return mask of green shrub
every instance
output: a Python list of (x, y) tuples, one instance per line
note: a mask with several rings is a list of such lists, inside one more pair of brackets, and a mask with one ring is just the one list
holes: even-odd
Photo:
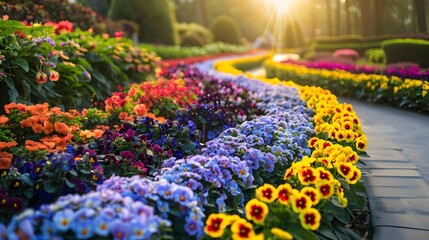
[(328, 51), (332, 52), (339, 49), (344, 49), (346, 48), (356, 50), (361, 55), (365, 55), (365, 51), (372, 48), (380, 48), (381, 44), (384, 40), (390, 39), (395, 36), (393, 35), (371, 36), (367, 37), (363, 37), (356, 35), (343, 35), (345, 36), (325, 37), (319, 37), (312, 43), (314, 51)]
[(242, 36), (241, 32), (237, 23), (233, 18), (225, 15), (221, 15), (212, 20), (211, 24), (210, 25), (210, 29), (214, 36), (214, 41), (217, 42), (221, 42), (233, 44), (242, 44), (241, 40)]
[(291, 48), (293, 49), (300, 48), (306, 45), (306, 44), (302, 30), (300, 26), (297, 21), (292, 21), (286, 25), (284, 35), (284, 48)]
[(123, 19), (130, 20), (139, 24), (139, 40), (143, 42), (156, 43), (160, 44), (175, 45), (177, 42), (175, 35), (173, 24), (173, 18), (170, 9), (170, 4), (168, 0), (112, 0), (108, 15), (112, 20), (119, 20)]
[(384, 64), (386, 61), (386, 57), (384, 52), (383, 49), (379, 48), (372, 48), (365, 51), (365, 56), (368, 61), (375, 64)]
[(425, 40), (415, 39), (394, 39), (390, 40), (383, 41), (382, 45), (381, 45), (386, 55), (386, 63), (407, 62), (412, 62), (416, 63), (420, 65), (420, 67), (425, 68), (429, 67), (429, 41)]
[(209, 29), (208, 29), (201, 25), (194, 23), (177, 23), (175, 26), (178, 33), (180, 37), (180, 44), (183, 46), (202, 46), (204, 45), (212, 42), (213, 36)]
[(46, 0), (42, 1), (24, 0), (7, 0), (5, 1), (0, 1), (0, 16), (8, 15), (11, 20), (25, 21), (29, 23), (37, 23), (58, 22), (63, 20), (67, 20), (73, 23), (75, 27), (85, 30), (92, 28), (98, 33), (107, 33), (112, 34), (117, 31), (123, 31), (122, 27), (120, 23), (103, 18), (101, 15), (92, 10), (77, 3), (71, 3), (67, 0)]

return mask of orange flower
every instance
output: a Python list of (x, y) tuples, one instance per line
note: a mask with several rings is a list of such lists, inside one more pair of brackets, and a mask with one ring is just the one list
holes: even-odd
[(8, 119), (9, 120), (6, 116), (2, 115), (1, 117), (0, 115), (0, 125), (3, 126), (7, 123)]
[(49, 134), (53, 132), (54, 130), (54, 126), (51, 122), (47, 121), (45, 121), (43, 125), (43, 130), (45, 134)]
[(104, 132), (104, 131), (99, 129), (95, 129), (93, 132), (94, 138), (96, 138), (97, 139), (101, 137)]
[(41, 71), (38, 71), (37, 75), (36, 73), (36, 77), (35, 79), (37, 83), (42, 84), (47, 82), (48, 78), (47, 74)]
[(9, 169), (12, 163), (12, 154), (7, 152), (0, 152), (0, 169)]
[(49, 78), (49, 80), (52, 81), (58, 81), (60, 77), (60, 75), (57, 71), (53, 70), (50, 70), (49, 75), (50, 73)]
[(17, 145), (17, 142), (14, 141), (10, 142), (1, 142), (0, 140), (0, 150), (5, 149), (3, 148), (8, 148), (13, 147)]
[(30, 112), (34, 115), (45, 115), (49, 110), (49, 104), (45, 102), (46, 103), (41, 104), (37, 104), (32, 106), (29, 106), (27, 107)]
[(134, 112), (138, 117), (142, 117), (146, 115), (147, 113), (147, 109), (145, 105), (143, 104), (139, 104), (134, 107)]
[(70, 130), (66, 123), (60, 122), (56, 122), (55, 121), (54, 126), (55, 131), (61, 134), (66, 135), (70, 133)]
[(36, 124), (32, 126), (32, 130), (36, 133), (42, 133), (43, 131), (43, 126), (40, 124)]

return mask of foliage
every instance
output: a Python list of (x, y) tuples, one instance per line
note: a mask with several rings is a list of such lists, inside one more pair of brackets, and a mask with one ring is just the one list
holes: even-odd
[(13, 20), (24, 21), (28, 23), (39, 23), (43, 24), (49, 22), (59, 22), (65, 20), (72, 22), (77, 27), (83, 30), (87, 30), (92, 27), (96, 33), (108, 33), (112, 34), (115, 32), (124, 30), (120, 23), (106, 19), (89, 8), (85, 7), (78, 3), (71, 3), (67, 0), (47, 0), (42, 1), (20, 0), (8, 0), (0, 2), (0, 15), (7, 15)]
[(429, 41), (425, 40), (415, 39), (394, 39), (388, 40), (382, 42), (381, 46), (386, 56), (386, 63), (407, 62), (413, 62), (418, 64), (422, 67), (427, 68), (429, 67), (429, 62), (427, 58), (429, 51)]
[(110, 5), (110, 8), (108, 14), (109, 18), (116, 20), (127, 19), (139, 24), (139, 41), (147, 43), (153, 43), (171, 45), (175, 45), (178, 39), (175, 39), (175, 33), (172, 14), (171, 16), (170, 4), (168, 0), (147, 0), (143, 1), (139, 0), (113, 0)]
[(212, 43), (199, 47), (191, 47), (171, 46), (167, 46), (147, 44), (142, 44), (139, 46), (148, 50), (154, 52), (163, 59), (171, 59), (192, 57), (199, 56), (211, 55), (223, 53), (238, 53), (247, 51), (250, 49), (246, 46), (229, 44), (220, 42)]
[(221, 42), (233, 44), (240, 44), (242, 43), (241, 38), (242, 38), (240, 30), (238, 25), (235, 20), (231, 16), (221, 15), (212, 20), (210, 24), (210, 29), (213, 34), (214, 38), (213, 41), (217, 42)]
[(63, 22), (53, 25), (58, 34), (52, 34), (52, 27), (42, 26), (31, 26), (27, 27), (16, 21), (0, 21), (0, 26), (3, 30), (0, 37), (0, 44), (4, 47), (0, 51), (0, 57), (2, 65), (0, 69), (0, 83), (5, 96), (9, 98), (4, 100), (3, 105), (10, 101), (29, 102), (36, 103), (47, 102), (63, 108), (89, 107), (93, 100), (105, 99), (113, 91), (112, 86), (131, 81), (142, 81), (147, 77), (154, 74), (158, 57), (144, 49), (134, 47), (131, 41), (125, 38), (110, 38), (100, 35), (96, 35), (89, 31), (74, 30), (71, 22)]
[(385, 64), (386, 62), (386, 56), (384, 52), (381, 48), (372, 48), (365, 51), (365, 56), (368, 61), (375, 64)]
[(194, 23), (177, 23), (175, 26), (177, 30), (180, 37), (180, 45), (183, 46), (203, 46), (212, 42), (213, 37), (212, 34), (209, 29), (208, 29), (201, 25)]

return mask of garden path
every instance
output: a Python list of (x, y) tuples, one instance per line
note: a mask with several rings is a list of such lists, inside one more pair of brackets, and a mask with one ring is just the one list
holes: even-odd
[(374, 240), (401, 240), (405, 239), (422, 240), (429, 240), (429, 117), (415, 113), (389, 107), (372, 104), (349, 99), (339, 99), (352, 104), (361, 121), (364, 133), (368, 136), (368, 145), (367, 152), (369, 157), (362, 158), (366, 164), (363, 174), (363, 180), (367, 188), (370, 206)]
[[(362, 178), (367, 189), (371, 212), (372, 240), (402, 240), (406, 239), (429, 240), (429, 116), (419, 114), (385, 106), (373, 104), (345, 98), (339, 98), (340, 102), (346, 102), (351, 103), (360, 119), (364, 132), (368, 139), (367, 156), (361, 159), (367, 164), (363, 170)], [(265, 69), (259, 68), (250, 72), (255, 75), (265, 76)]]

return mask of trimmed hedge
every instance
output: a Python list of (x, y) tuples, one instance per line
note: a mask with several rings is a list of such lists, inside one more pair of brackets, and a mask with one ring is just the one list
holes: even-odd
[(332, 52), (339, 49), (352, 49), (358, 51), (360, 55), (364, 55), (366, 50), (373, 48), (380, 48), (381, 44), (384, 40), (391, 39), (393, 36), (390, 35), (363, 37), (356, 35), (343, 35), (345, 36), (329, 37), (320, 37), (316, 39), (313, 43), (313, 49), (316, 51), (328, 51)]
[(133, 21), (139, 24), (139, 40), (143, 42), (156, 43), (160, 44), (175, 45), (177, 41), (173, 25), (173, 18), (171, 13), (170, 2), (167, 0), (113, 0), (111, 3), (108, 15), (111, 19), (118, 20), (124, 19)]
[(415, 39), (394, 39), (390, 40), (383, 41), (381, 46), (384, 51), (386, 55), (386, 59), (387, 63), (406, 62), (412, 62), (416, 63), (420, 65), (420, 67), (425, 68), (429, 67), (429, 41), (425, 40)]
[(221, 15), (212, 20), (211, 24), (210, 25), (210, 29), (214, 36), (214, 42), (221, 42), (233, 44), (239, 44), (243, 43), (241, 41), (242, 35), (236, 20), (229, 16), (223, 15)]

